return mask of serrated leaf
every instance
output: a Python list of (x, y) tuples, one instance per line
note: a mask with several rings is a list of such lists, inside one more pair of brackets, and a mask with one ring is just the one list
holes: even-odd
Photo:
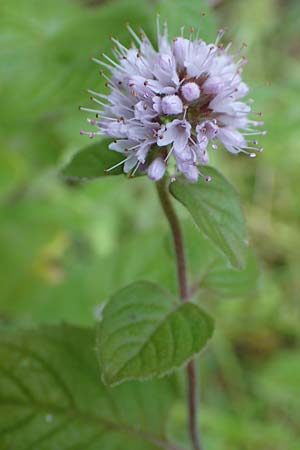
[(169, 414), (176, 388), (176, 380), (171, 377), (165, 380), (152, 381), (144, 384), (132, 382), (113, 389), (108, 389), (101, 383), (99, 370), (94, 352), (94, 331), (70, 326), (58, 326), (12, 335), (1, 335), (0, 354), (0, 448), (10, 450), (104, 450), (129, 450), (180, 449), (169, 443), (165, 437), (166, 420)]
[(111, 385), (130, 379), (143, 379), (155, 376), (162, 376), (183, 365), (202, 349), (213, 333), (213, 320), (202, 310), (196, 305), (190, 302), (186, 303), (176, 304), (173, 297), (156, 285), (148, 282), (136, 282), (124, 288), (111, 297), (103, 312), (103, 318), (98, 329), (97, 350), (103, 371), (104, 382)]
[(109, 175), (119, 175), (123, 173), (123, 166), (120, 165), (108, 173), (107, 170), (124, 160), (124, 155), (122, 154), (108, 149), (109, 140), (102, 140), (102, 141), (94, 143), (78, 151), (71, 160), (62, 170), (62, 175), (68, 179), (81, 182), (89, 181)]
[(245, 265), (246, 245), (246, 231), (245, 222), (240, 203), (238, 194), (230, 183), (215, 169), (207, 166), (203, 171), (206, 176), (212, 177), (211, 183), (204, 183), (202, 178), (198, 183), (190, 183), (183, 178), (179, 178), (174, 182), (170, 184), (170, 192), (177, 200), (185, 206), (192, 216), (194, 220), (205, 236), (211, 240), (215, 245), (228, 259), (232, 266), (242, 269)]

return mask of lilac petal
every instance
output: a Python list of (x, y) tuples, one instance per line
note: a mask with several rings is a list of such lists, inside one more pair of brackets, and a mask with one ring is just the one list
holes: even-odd
[(154, 96), (152, 100), (153, 102), (153, 108), (159, 115), (162, 114), (161, 99), (161, 97), (159, 96)]
[(141, 121), (150, 120), (156, 116), (157, 115), (156, 111), (154, 111), (148, 103), (144, 101), (140, 101), (135, 105), (134, 110), (135, 118)]
[(179, 153), (184, 150), (184, 149), (187, 144), (191, 134), (191, 126), (188, 122), (184, 121), (175, 120), (173, 123), (177, 121), (177, 123), (175, 126), (175, 132), (176, 134), (174, 142), (174, 152)]
[(137, 150), (136, 154), (137, 158), (141, 163), (145, 163), (146, 158), (149, 150), (152, 144), (147, 142), (146, 142), (142, 144), (141, 143)]
[(183, 173), (186, 178), (191, 182), (195, 182), (198, 180), (199, 176), (199, 172), (196, 166), (196, 165), (187, 162), (183, 162), (177, 159), (176, 160), (177, 166), (179, 171)]
[(212, 121), (206, 121), (196, 126), (196, 130), (198, 142), (200, 143), (203, 137), (205, 137), (209, 139), (213, 139), (217, 136), (219, 129), (218, 125)]
[(174, 147), (174, 153), (176, 157), (178, 160), (187, 162), (187, 161), (191, 162), (195, 162), (195, 154), (190, 145), (185, 145), (185, 146), (179, 153)]
[(180, 153), (185, 147), (190, 137), (191, 127), (190, 123), (184, 120), (175, 119), (175, 120), (167, 124), (166, 128), (161, 131), (158, 136), (157, 145), (160, 146), (164, 146), (169, 144), (173, 142), (174, 144), (174, 148), (175, 152)]
[(109, 145), (109, 149), (112, 150), (122, 153), (126, 153), (130, 148), (138, 144), (138, 142), (133, 140), (127, 139), (120, 139), (114, 142), (113, 142)]
[(215, 95), (222, 91), (224, 84), (221, 78), (217, 76), (211, 76), (204, 82), (203, 87), (203, 89), (206, 94), (211, 94)]
[(127, 136), (127, 128), (125, 124), (116, 120), (115, 121), (107, 122), (103, 122), (103, 129), (105, 134), (110, 137), (117, 138), (126, 138)]
[(199, 177), (199, 172), (196, 166), (192, 165), (189, 165), (187, 169), (183, 172), (186, 178), (191, 182), (197, 182), (197, 181)]
[[(167, 127), (164, 126), (159, 130), (158, 135), (157, 144), (159, 147), (168, 145), (169, 144), (173, 142), (175, 138), (175, 134), (174, 127), (167, 126)], [(170, 125), (172, 124), (167, 124)]]
[(129, 156), (124, 165), (124, 172), (126, 173), (130, 172), (133, 168), (138, 162), (137, 157), (134, 155), (130, 155), (132, 156)]
[(188, 58), (189, 48), (191, 44), (190, 40), (186, 39), (182, 37), (178, 37), (173, 41), (172, 50), (176, 60), (177, 65), (181, 68), (184, 68), (185, 64), (185, 62)]
[(245, 139), (241, 133), (235, 129), (230, 127), (223, 127), (225, 128), (220, 128), (218, 136), (218, 138), (228, 151), (232, 153), (239, 153), (241, 148), (245, 147), (246, 145)]

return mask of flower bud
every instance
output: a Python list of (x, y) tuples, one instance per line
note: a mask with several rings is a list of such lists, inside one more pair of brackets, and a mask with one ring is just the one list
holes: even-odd
[(198, 85), (194, 82), (188, 82), (183, 85), (181, 90), (184, 98), (187, 102), (192, 102), (196, 100), (200, 97), (200, 89)]
[(152, 161), (152, 162), (149, 166), (147, 172), (148, 175), (150, 179), (154, 180), (152, 181), (157, 181), (161, 179), (164, 175), (166, 170), (166, 165), (164, 161), (161, 157), (159, 157)]
[(182, 113), (183, 109), (183, 104), (180, 98), (176, 95), (166, 95), (162, 100), (161, 106), (162, 108), (163, 113), (167, 115), (176, 115)]

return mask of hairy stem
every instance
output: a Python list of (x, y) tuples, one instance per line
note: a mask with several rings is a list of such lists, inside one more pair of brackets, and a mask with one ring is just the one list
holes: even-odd
[[(158, 194), (162, 208), (165, 214), (171, 229), (174, 245), (176, 257), (177, 274), (180, 297), (183, 302), (189, 301), (190, 294), (188, 286), (187, 270), (183, 239), (180, 223), (177, 216), (171, 201), (170, 195), (168, 191), (168, 182), (165, 178), (156, 183)], [(195, 362), (193, 360), (188, 363), (186, 370), (187, 374), (187, 397), (189, 421), (189, 430), (190, 436), (193, 446), (193, 450), (203, 450), (199, 435), (197, 424), (197, 378)]]

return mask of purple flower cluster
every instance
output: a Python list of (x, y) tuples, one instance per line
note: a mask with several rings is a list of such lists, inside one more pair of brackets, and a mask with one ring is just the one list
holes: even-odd
[(158, 25), (158, 50), (156, 50), (143, 32), (139, 36), (128, 26), (135, 43), (128, 49), (113, 37), (115, 60), (103, 54), (104, 61), (93, 59), (110, 72), (109, 76), (102, 72), (110, 91), (107, 96), (90, 90), (93, 102), (101, 106), (100, 110), (85, 108), (80, 109), (96, 114), (96, 120), (88, 119), (89, 123), (97, 127), (95, 132), (81, 131), (81, 134), (88, 134), (91, 138), (98, 134), (105, 135), (115, 139), (108, 148), (124, 154), (124, 172), (133, 175), (138, 171), (146, 172), (151, 180), (157, 181), (163, 177), (168, 167), (182, 173), (189, 181), (194, 182), (202, 175), (199, 166), (207, 164), (209, 160), (208, 149), (217, 149), (218, 140), (230, 153), (236, 154), (241, 152), (251, 157), (262, 150), (253, 136), (267, 133), (256, 129), (264, 123), (249, 119), (251, 99), (246, 102), (241, 101), (248, 93), (248, 88), (241, 78), (242, 67), (248, 62), (239, 54), (233, 55), (229, 54), (230, 45), (224, 48), (220, 42), (224, 30), (219, 31), (215, 44), (208, 44), (197, 38), (177, 37), (169, 44), (166, 25), (162, 34)]

